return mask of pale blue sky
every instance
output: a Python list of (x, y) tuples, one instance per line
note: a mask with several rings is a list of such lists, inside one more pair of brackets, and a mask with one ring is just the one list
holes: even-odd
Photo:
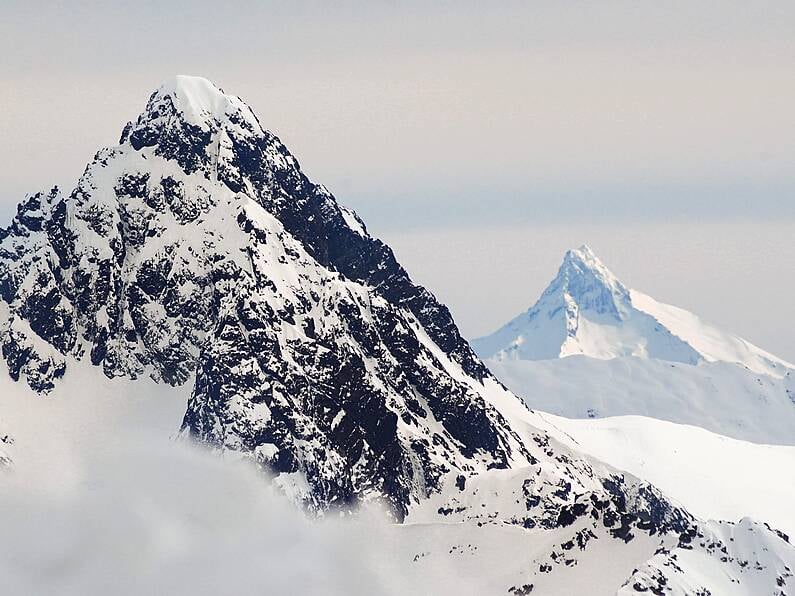
[[(733, 301), (689, 280), (672, 281), (667, 299), (695, 309), (721, 303), (716, 321), (795, 361), (792, 319), (761, 322), (747, 311), (768, 312), (772, 297), (795, 293), (789, 222), (795, 222), (795, 4), (788, 2), (438, 2), (330, 2), (45, 2), (5, 0), (0, 8), (0, 216), (6, 221), (23, 193), (56, 184), (70, 188), (98, 147), (115, 143), (125, 122), (135, 117), (158, 82), (178, 73), (203, 75), (250, 103), (264, 124), (282, 138), (301, 161), (306, 172), (362, 215), (372, 231), (402, 247), (426, 238), (427, 250), (404, 250), (406, 265), (448, 301), (466, 334), (478, 335), (513, 315), (516, 304), (534, 301), (533, 291), (550, 277), (529, 264), (557, 262), (562, 244), (600, 243), (580, 235), (609, 235), (611, 248), (625, 246), (635, 265), (625, 267), (626, 282), (653, 293), (644, 279), (645, 263), (661, 259), (653, 250), (684, 229), (680, 254), (693, 256), (688, 271), (721, 272), (730, 280), (736, 267), (723, 253), (699, 249), (697, 226), (701, 221), (727, 243), (766, 260), (756, 297)], [(461, 247), (454, 242), (429, 242), (435, 233), (445, 238), (471, 237), (481, 225), (515, 239), (515, 259), (534, 271), (532, 285), (517, 284), (514, 267), (501, 270), (492, 246), (483, 242), (465, 280), (452, 272)], [(492, 304), (466, 286), (473, 279), (504, 287), (514, 300)], [(632, 230), (656, 230), (662, 241), (639, 244)], [(547, 239), (529, 249), (521, 228)], [(678, 279), (673, 263), (659, 275)]]

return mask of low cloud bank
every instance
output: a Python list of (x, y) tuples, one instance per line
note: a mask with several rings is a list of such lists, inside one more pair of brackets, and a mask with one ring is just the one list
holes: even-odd
[(317, 593), (362, 594), (400, 592), (400, 574), (390, 559), (389, 526), (375, 513), (363, 513), (355, 519), (309, 520), (269, 488), (265, 480), (245, 465), (205, 454), (187, 445), (173, 444), (167, 449), (136, 445), (84, 460), (80, 481), (63, 490), (38, 490), (29, 477), (9, 478), (0, 491), (0, 584), (6, 594), (306, 594)]
[(0, 472), (0, 591), (4, 594), (113, 595), (152, 594), (391, 594), (416, 593), (432, 576), (448, 587), (456, 576), (433, 565), (419, 569), (410, 562), (415, 545), (412, 536), (390, 523), (380, 511), (368, 510), (351, 517), (311, 520), (273, 490), (267, 478), (243, 462), (213, 454), (174, 438), (188, 396), (143, 380), (136, 382), (109, 380), (89, 369), (68, 379), (47, 399), (32, 395), (20, 384), (0, 379), (0, 423), (14, 438), (8, 451), (14, 464)]

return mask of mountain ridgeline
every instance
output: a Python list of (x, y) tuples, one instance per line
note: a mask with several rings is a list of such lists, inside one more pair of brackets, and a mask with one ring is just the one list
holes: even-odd
[[(494, 409), (471, 387), (449, 373), (448, 366), (477, 382), (489, 374), (460, 335), (447, 309), (422, 287), (413, 284), (388, 247), (368, 235), (358, 218), (302, 173), (297, 161), (274, 135), (263, 129), (247, 105), (200, 78), (178, 77), (154, 92), (139, 119), (124, 128), (119, 146), (99, 151), (68, 198), (55, 189), (27, 197), (0, 244), (0, 294), (3, 300), (2, 352), (11, 376), (45, 395), (69, 369), (70, 360), (87, 358), (109, 377), (149, 375), (167, 384), (196, 383), (183, 424), (183, 432), (216, 445), (253, 453), (276, 473), (302, 472), (311, 480), (307, 498), (319, 507), (348, 501), (369, 490), (385, 495), (401, 515), (412, 492), (417, 497), (433, 487), (450, 462), (464, 463), (476, 456), (483, 466), (505, 467), (521, 449)], [(430, 419), (436, 424), (432, 441), (406, 432)]]

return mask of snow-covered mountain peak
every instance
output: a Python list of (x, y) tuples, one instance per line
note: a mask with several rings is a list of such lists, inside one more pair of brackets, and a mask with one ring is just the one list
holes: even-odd
[(559, 271), (558, 276), (564, 275), (571, 278), (590, 276), (598, 280), (607, 285), (621, 285), (615, 276), (597, 256), (588, 245), (584, 244), (579, 247), (567, 250)]
[(473, 346), (481, 357), (499, 360), (542, 360), (578, 354), (603, 359), (632, 356), (692, 364), (720, 361), (738, 364), (758, 373), (781, 377), (793, 366), (746, 341), (710, 325), (688, 311), (660, 303), (645, 294), (629, 288), (616, 277), (587, 245), (566, 252), (556, 276), (533, 307), (490, 335), (473, 341)]
[(557, 275), (535, 307), (542, 311), (546, 306), (549, 311), (553, 312), (558, 308), (566, 306), (592, 310), (597, 313), (609, 315), (621, 320), (625, 313), (625, 306), (629, 300), (629, 291), (586, 244), (567, 251)]
[[(272, 173), (276, 170), (289, 170), (291, 175), (297, 175), (298, 164), (276, 136), (263, 128), (249, 106), (237, 97), (226, 93), (205, 78), (179, 75), (164, 82), (150, 97), (143, 112), (125, 127), (120, 138), (121, 149), (131, 148), (145, 157), (154, 156), (176, 162), (180, 169), (189, 174), (199, 171), (209, 178), (221, 181), (234, 192), (240, 191), (252, 174)], [(251, 184), (264, 182), (251, 180)]]
[(571, 266), (576, 264), (580, 264), (585, 267), (590, 269), (599, 270), (610, 273), (602, 261), (598, 258), (590, 247), (586, 244), (582, 244), (577, 248), (573, 248), (566, 251), (563, 262), (563, 266)]
[[(142, 115), (127, 128), (119, 146), (101, 149), (68, 195), (31, 196), (12, 225), (0, 235), (0, 349), (9, 377), (54, 400), (100, 375), (118, 386), (149, 377), (159, 384), (191, 388), (179, 435), (246, 457), (274, 476), (274, 485), (312, 511), (353, 508), (358, 502), (379, 501), (400, 520), (434, 496), (450, 492), (462, 499), (454, 511), (480, 516), (467, 491), (477, 491), (476, 475), (506, 476), (505, 493), (516, 507), (499, 513), (525, 528), (569, 526), (578, 518), (593, 525), (605, 515), (605, 532), (623, 540), (631, 524), (643, 531), (682, 531), (690, 518), (652, 490), (571, 452), (566, 440), (495, 380), (459, 333), (448, 310), (425, 289), (414, 284), (386, 245), (369, 235), (353, 212), (341, 207), (326, 189), (310, 181), (276, 135), (262, 129), (244, 104), (198, 79), (177, 79), (154, 93)], [(436, 505), (427, 515), (444, 515)]]
[(0, 347), (10, 378), (26, 382), (37, 394), (53, 393), (85, 366), (98, 366), (106, 377), (134, 380), (144, 376), (172, 386), (193, 385), (181, 433), (214, 446), (243, 453), (274, 474), (284, 491), (316, 511), (369, 499), (384, 499), (399, 518), (418, 500), (441, 488), (444, 477), (455, 469), (469, 473), (529, 462), (531, 453), (487, 397), (484, 382), (513, 407), (522, 407), (516, 398), (498, 386), (457, 330), (448, 310), (425, 289), (412, 283), (387, 246), (370, 236), (353, 212), (339, 205), (327, 190), (309, 180), (280, 139), (260, 126), (248, 106), (202, 79), (179, 77), (157, 89), (136, 121), (126, 127), (119, 146), (101, 149), (69, 194), (31, 195), (10, 227), (0, 233)]
[(209, 126), (213, 121), (218, 122), (225, 120), (231, 113), (241, 113), (249, 119), (255, 120), (251, 111), (245, 103), (236, 96), (229, 95), (210, 81), (202, 77), (185, 75), (176, 75), (162, 83), (152, 95), (142, 117), (151, 116), (157, 117), (164, 102), (171, 102), (176, 112), (182, 114), (186, 120), (194, 124), (205, 127)]

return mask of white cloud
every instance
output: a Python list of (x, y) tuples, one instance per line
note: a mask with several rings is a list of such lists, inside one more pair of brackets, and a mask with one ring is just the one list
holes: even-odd
[(352, 517), (311, 520), (273, 491), (265, 477), (242, 461), (209, 453), (186, 442), (173, 440), (185, 406), (186, 392), (141, 380), (106, 379), (99, 370), (87, 365), (73, 367), (49, 397), (34, 396), (26, 387), (0, 374), (0, 421), (15, 443), (7, 449), (14, 460), (13, 469), (0, 472), (0, 584), (3, 594), (78, 596), (98, 594), (138, 595), (143, 594), (400, 594), (437, 572), (444, 573), (444, 565), (412, 576), (404, 564), (412, 548), (377, 509), (367, 509)]

